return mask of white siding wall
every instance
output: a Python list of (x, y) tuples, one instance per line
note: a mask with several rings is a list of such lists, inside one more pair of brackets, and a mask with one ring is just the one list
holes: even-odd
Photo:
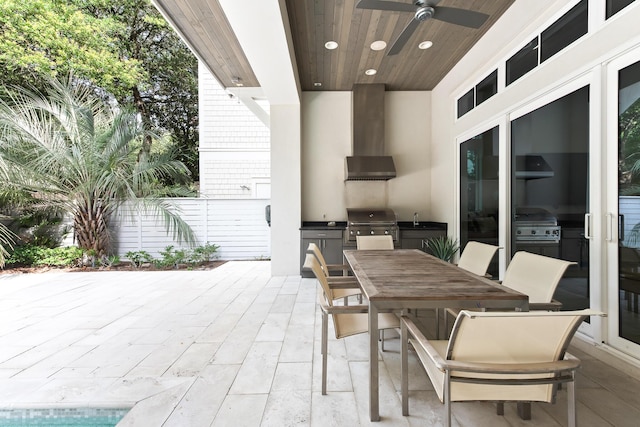
[[(262, 258), (269, 258), (271, 253), (270, 240), (270, 229), (265, 220), (264, 211), (270, 200), (257, 199), (247, 200), (217, 200), (184, 198), (186, 199), (171, 199), (179, 209), (182, 217), (192, 228), (198, 239), (198, 246), (208, 242), (219, 246), (218, 252), (221, 260), (242, 260)], [(129, 251), (145, 250), (155, 257), (167, 246), (187, 247), (174, 242), (171, 235), (167, 235), (161, 221), (157, 221), (155, 217), (147, 215), (124, 213), (114, 226), (114, 249), (122, 257)]]
[(227, 93), (201, 63), (199, 69), (199, 90), (200, 142), (199, 146), (200, 166), (200, 197), (223, 199), (240, 199), (261, 197), (264, 193), (260, 188), (270, 182), (270, 131), (242, 102)]
[(624, 238), (623, 245), (629, 247), (640, 248), (640, 240), (637, 233), (633, 233), (632, 230), (635, 226), (640, 224), (640, 196), (621, 196), (619, 199), (619, 214), (623, 216), (624, 220)]

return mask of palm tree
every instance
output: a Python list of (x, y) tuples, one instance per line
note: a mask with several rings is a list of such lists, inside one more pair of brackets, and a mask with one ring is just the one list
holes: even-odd
[(0, 101), (0, 168), (4, 173), (0, 175), (1, 185), (16, 191), (28, 191), (43, 206), (59, 209), (72, 217), (78, 247), (99, 255), (108, 254), (110, 247), (110, 221), (124, 203), (130, 203), (134, 209), (162, 217), (168, 233), (172, 231), (175, 241), (193, 243), (195, 239), (192, 231), (164, 195), (188, 195), (177, 186), (171, 193), (160, 182), (184, 183), (189, 174), (187, 168), (169, 154), (156, 154), (143, 152), (139, 149), (146, 134), (137, 115), (133, 110), (110, 107), (95, 96), (90, 87), (71, 77), (64, 82), (51, 80), (45, 94), (36, 90), (15, 87), (6, 89)]
[(9, 254), (8, 250), (12, 249), (13, 238), (13, 234), (5, 225), (0, 223), (0, 268), (3, 268), (5, 264), (6, 258)]

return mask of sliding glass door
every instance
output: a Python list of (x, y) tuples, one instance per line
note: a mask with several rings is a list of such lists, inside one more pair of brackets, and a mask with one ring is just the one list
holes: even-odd
[(557, 288), (554, 298), (562, 303), (562, 310), (590, 308), (590, 288), (589, 241), (585, 231), (588, 225), (590, 177), (589, 168), (590, 122), (590, 97), (589, 86), (583, 86), (563, 96), (517, 116), (511, 122), (511, 178), (510, 182), (511, 240), (510, 245), (512, 254), (518, 251), (525, 251), (576, 262), (567, 271)]
[(609, 70), (609, 80), (608, 90), (612, 99), (608, 106), (610, 111), (609, 134), (617, 153), (609, 155), (616, 163), (608, 163), (612, 170), (617, 170), (617, 176), (609, 175), (609, 188), (615, 188), (616, 201), (610, 203), (611, 213), (609, 217), (608, 232), (610, 273), (609, 277), (610, 315), (609, 337), (612, 345), (621, 350), (637, 356), (640, 355), (640, 316), (639, 312), (640, 298), (640, 54), (636, 53), (611, 63)]

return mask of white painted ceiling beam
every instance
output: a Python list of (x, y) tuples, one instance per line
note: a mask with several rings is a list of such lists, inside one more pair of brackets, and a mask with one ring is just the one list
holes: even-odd
[(285, 0), (218, 0), (257, 78), (270, 105), (298, 105), (300, 101), (300, 88), (286, 10)]

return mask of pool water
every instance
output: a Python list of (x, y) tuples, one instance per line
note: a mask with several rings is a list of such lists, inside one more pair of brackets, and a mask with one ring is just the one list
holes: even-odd
[(0, 427), (114, 427), (122, 419), (129, 409), (95, 408), (51, 408), (49, 409), (0, 409)]

